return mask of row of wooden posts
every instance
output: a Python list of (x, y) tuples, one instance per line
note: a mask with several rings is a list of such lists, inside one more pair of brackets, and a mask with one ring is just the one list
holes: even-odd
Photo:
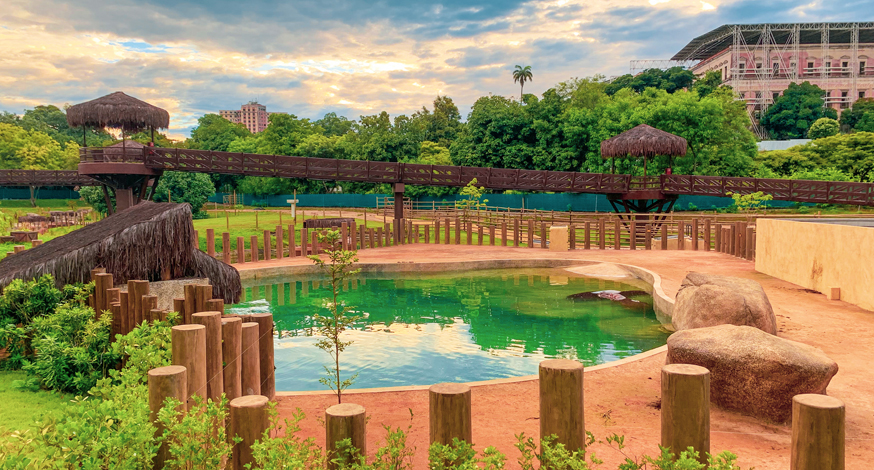
[[(21, 252), (27, 249), (27, 245), (13, 245), (13, 252), (6, 252), (7, 257)], [(30, 248), (36, 247), (42, 244), (44, 241), (36, 239), (38, 240), (30, 240)]]
[[(608, 224), (605, 218), (600, 221), (568, 226), (569, 249), (628, 249), (635, 250), (666, 249), (718, 251), (751, 260), (755, 257), (755, 228), (746, 223), (712, 224), (710, 220), (677, 221), (675, 225), (642, 221), (616, 220)], [(529, 219), (523, 228), (517, 218), (511, 227), (505, 222), (498, 226), (485, 226), (463, 221), (459, 218), (429, 222), (397, 221), (376, 228), (344, 223), (335, 229), (341, 230), (342, 249), (357, 250), (387, 246), (419, 243), (432, 244), (481, 245), (520, 246), (548, 248), (549, 225), (545, 222), (538, 224)], [(321, 252), (318, 236), (324, 229), (300, 229), (300, 247), (292, 224), (286, 229), (278, 225), (274, 231), (265, 230), (262, 237), (250, 236), (248, 258), (244, 237), (237, 237), (236, 254), (232, 253), (229, 232), (221, 233), (221, 253), (217, 252), (216, 234), (214, 229), (206, 229), (206, 252), (213, 257), (219, 257), (227, 264), (292, 257)], [(195, 231), (194, 244), (199, 247), (199, 237)], [(669, 243), (672, 236), (676, 236), (676, 243)], [(475, 244), (474, 233), (478, 235)]]
[[(662, 367), (661, 377), (661, 446), (670, 448), (676, 454), (690, 447), (698, 451), (702, 462), (706, 463), (705, 453), (710, 452), (710, 373), (705, 367), (683, 364), (673, 364)], [(793, 397), (791, 468), (797, 470), (843, 469), (845, 452), (845, 407), (840, 400), (824, 395), (806, 394)], [(540, 433), (542, 437), (553, 435), (569, 450), (583, 449), (586, 441), (584, 410), (583, 365), (574, 360), (556, 359), (541, 362), (539, 368), (539, 387)], [(202, 325), (192, 325), (185, 327), (175, 327), (173, 340), (174, 364), (189, 364), (155, 369), (149, 372), (150, 404), (154, 418), (167, 397), (175, 397), (183, 402), (195, 390), (204, 390), (203, 356), (196, 356), (201, 365), (177, 360), (177, 349), (187, 351), (199, 340), (201, 351), (209, 334)], [(429, 388), (429, 434), (431, 443), (451, 444), (454, 437), (472, 444), (471, 388), (466, 384), (444, 383)], [(233, 399), (230, 404), (229, 437), (238, 436), (242, 439), (233, 448), (233, 469), (240, 469), (253, 461), (251, 446), (268, 429), (268, 397), (256, 393)], [(346, 439), (366, 456), (366, 410), (358, 404), (346, 403), (329, 407), (325, 413), (326, 444), (329, 453), (336, 451), (336, 443)], [(193, 381), (187, 370), (200, 370), (199, 379)], [(166, 448), (158, 455), (166, 458)]]

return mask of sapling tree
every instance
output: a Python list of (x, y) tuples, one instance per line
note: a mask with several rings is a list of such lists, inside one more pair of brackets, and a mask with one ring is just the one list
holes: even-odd
[(330, 313), (327, 317), (317, 314), (313, 317), (317, 324), (317, 328), (322, 337), (315, 346), (327, 352), (333, 360), (333, 366), (325, 366), (326, 377), (320, 379), (321, 383), (327, 386), (337, 394), (338, 403), (342, 403), (342, 392), (352, 384), (357, 374), (341, 381), (340, 355), (353, 341), (341, 341), (341, 334), (353, 324), (359, 317), (347, 315), (352, 309), (338, 299), (340, 290), (347, 279), (359, 273), (361, 269), (353, 269), (354, 264), (358, 261), (356, 251), (342, 250), (341, 235), (338, 230), (329, 230), (318, 236), (320, 246), (326, 247), (325, 253), (327, 261), (319, 255), (310, 255), (309, 258), (328, 275), (331, 288), (331, 298), (326, 306)]
[(745, 195), (729, 192), (728, 195), (734, 199), (735, 204), (739, 210), (746, 211), (755, 210), (764, 206), (767, 201), (773, 200), (773, 196), (760, 191)]
[(477, 187), (477, 179), (473, 178), (466, 186), (459, 191), (459, 194), (463, 196), (467, 196), (467, 198), (456, 201), (456, 208), (462, 210), (463, 212), (464, 219), (467, 220), (469, 211), (474, 210), (478, 211), (482, 208), (485, 208), (488, 201), (487, 199), (482, 199), (485, 192), (485, 187)]

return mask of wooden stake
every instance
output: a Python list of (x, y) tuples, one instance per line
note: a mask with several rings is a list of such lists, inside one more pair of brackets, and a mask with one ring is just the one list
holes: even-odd
[(244, 470), (246, 466), (254, 463), (252, 446), (255, 442), (263, 439), (264, 432), (269, 428), (268, 400), (266, 397), (257, 395), (238, 397), (230, 402), (229, 438), (239, 437), (240, 441), (233, 445), (232, 458), (232, 470)]
[(207, 391), (206, 354), (206, 327), (202, 325), (180, 325), (172, 327), (171, 336), (172, 364), (182, 366), (187, 369), (188, 389), (188, 398), (185, 408), (190, 409), (193, 404), (192, 397), (199, 396), (205, 400)]
[[(174, 398), (180, 402), (176, 412), (184, 412), (186, 408), (185, 404), (188, 396), (188, 388), (187, 368), (177, 365), (154, 368), (148, 372), (148, 387), (150, 415), (150, 421), (156, 426), (155, 437), (163, 436), (164, 428), (158, 420), (158, 414), (163, 407), (167, 398)], [(171, 457), (167, 443), (162, 443), (153, 462), (153, 468), (157, 470), (163, 469), (167, 460)]]
[(691, 446), (699, 453), (699, 462), (707, 463), (706, 453), (710, 451), (710, 372), (706, 368), (688, 364), (671, 364), (663, 366), (661, 374), (661, 446), (669, 448), (676, 456)]
[(576, 451), (581, 450), (585, 447), (586, 436), (584, 424), (583, 397), (583, 365), (576, 361), (564, 359), (543, 360), (539, 366), (540, 408), (540, 434), (541, 438), (553, 435), (557, 436), (556, 443), (564, 444), (569, 451)]
[(843, 402), (837, 398), (816, 394), (801, 394), (793, 397), (792, 414), (792, 426), (790, 470), (845, 470), (845, 420), (846, 410)]
[(223, 364), (222, 341), (221, 313), (217, 311), (205, 311), (192, 314), (192, 320), (194, 324), (206, 326), (206, 365), (207, 387), (206, 396), (216, 402), (224, 391), (223, 382)]
[(231, 264), (231, 255), (230, 234), (227, 232), (222, 232), (222, 248), (223, 262), (226, 264)]
[(275, 379), (274, 356), (274, 328), (273, 315), (269, 313), (259, 313), (250, 315), (251, 321), (256, 322), (259, 326), (259, 360), (260, 394), (272, 399), (275, 397)]
[(471, 393), (469, 385), (457, 383), (444, 383), (434, 385), (429, 388), (429, 406), (430, 444), (437, 442), (446, 445), (451, 445), (454, 437), (472, 444)]
[(246, 263), (245, 252), (245, 246), (244, 237), (237, 237), (237, 256), (236, 263)]
[[(359, 450), (359, 455), (366, 456), (366, 411), (361, 405), (347, 403), (330, 406), (325, 412), (326, 444), (329, 462), (333, 459), (337, 449), (336, 443), (347, 439), (351, 440), (351, 446)], [(335, 464), (329, 463), (327, 468), (331, 469), (336, 468)]]
[(243, 395), (260, 395), (260, 374), (259, 351), (259, 327), (258, 323), (252, 322), (243, 322), (241, 329), (242, 333), (241, 338), (241, 386)]
[(259, 261), (258, 238), (255, 234), (250, 237), (250, 261), (255, 262)]
[(196, 311), (197, 284), (186, 284), (184, 287), (184, 312), (179, 312), (184, 314), (183, 320), (183, 324), (192, 324), (191, 317)]
[(222, 318), (221, 322), (222, 332), (222, 341), (223, 381), (224, 391), (228, 399), (231, 400), (242, 396), (241, 371), (241, 361), (242, 319), (238, 317), (233, 317), (229, 318)]

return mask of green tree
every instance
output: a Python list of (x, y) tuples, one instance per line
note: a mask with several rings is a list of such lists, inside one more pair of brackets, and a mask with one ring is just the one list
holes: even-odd
[(281, 155), (293, 156), (297, 147), (306, 137), (314, 134), (321, 133), (321, 129), (316, 126), (308, 119), (298, 119), (294, 114), (273, 114), (268, 117), (270, 123), (266, 129), (260, 135), (261, 142), (258, 148), (259, 153)]
[(571, 108), (579, 108), (592, 109), (607, 99), (606, 89), (608, 82), (603, 75), (596, 75), (592, 77), (574, 78), (557, 84), (554, 89), (558, 96)]
[(616, 78), (607, 85), (605, 90), (608, 95), (615, 95), (620, 89), (628, 88), (638, 93), (642, 92), (648, 88), (657, 88), (672, 93), (683, 89), (687, 89), (692, 86), (694, 79), (694, 74), (690, 71), (681, 66), (678, 66), (663, 70), (655, 68), (645, 70), (637, 75), (627, 74)]
[(531, 66), (524, 66), (516, 65), (513, 73), (514, 83), (520, 83), (520, 102), (523, 98), (524, 94), (524, 85), (526, 81), (533, 81), (533, 76)]
[(692, 87), (692, 90), (698, 92), (699, 97), (703, 98), (709, 95), (722, 86), (723, 80), (721, 71), (716, 70), (707, 71), (702, 77), (696, 79)]
[(216, 114), (207, 114), (198, 119), (198, 125), (191, 132), (191, 148), (204, 150), (227, 151), (231, 143), (238, 138), (250, 136), (251, 132), (242, 124), (235, 124)]
[[(874, 113), (874, 98), (863, 98), (854, 102), (851, 108), (846, 110), (843, 110), (840, 116), (840, 124), (850, 130), (863, 130), (857, 128), (858, 123), (868, 113)], [(866, 130), (870, 132), (871, 130)]]
[(203, 218), (207, 216), (203, 208), (209, 197), (215, 194), (215, 189), (208, 175), (201, 173), (175, 172), (165, 172), (161, 178), (156, 189), (154, 200), (158, 202), (189, 203), (194, 217)]
[(810, 127), (808, 131), (808, 138), (813, 139), (817, 139), (836, 135), (840, 133), (840, 125), (837, 120), (829, 118), (819, 118)]
[(870, 111), (865, 113), (864, 113), (854, 126), (854, 130), (858, 132), (874, 132), (874, 111)]
[(809, 128), (815, 121), (823, 117), (838, 118), (835, 110), (831, 108), (825, 108), (823, 97), (826, 93), (820, 88), (806, 81), (801, 84), (790, 83), (788, 87), (767, 111), (760, 122), (769, 132), (773, 138), (782, 140), (804, 138), (807, 134)]
[(48, 134), (37, 130), (28, 131), (23, 128), (10, 124), (0, 123), (0, 169), (19, 169), (52, 170), (75, 169), (79, 160), (77, 143), (67, 141), (62, 145)]
[(314, 125), (315, 125), (323, 129), (324, 135), (329, 137), (334, 136), (341, 136), (353, 131), (355, 124), (355, 120), (350, 120), (343, 116), (338, 116), (335, 112), (331, 112), (324, 115), (322, 119), (314, 121)]
[[(19, 125), (26, 130), (43, 132), (47, 134), (62, 146), (71, 141), (81, 145), (83, 140), (83, 130), (79, 128), (71, 128), (67, 123), (65, 112), (54, 105), (42, 105), (26, 111), (19, 121)], [(103, 129), (88, 129), (86, 133), (88, 145), (97, 147), (105, 145), (112, 140), (112, 136)]]

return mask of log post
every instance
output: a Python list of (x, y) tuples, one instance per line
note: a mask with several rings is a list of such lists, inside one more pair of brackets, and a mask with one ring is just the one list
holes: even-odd
[(255, 262), (259, 261), (258, 238), (255, 234), (250, 237), (250, 261)]
[(705, 219), (704, 224), (704, 245), (705, 251), (711, 251), (711, 224), (710, 219)]
[(275, 378), (274, 355), (274, 328), (273, 315), (269, 313), (259, 313), (250, 315), (251, 321), (256, 322), (259, 326), (259, 342), (260, 394), (272, 399), (275, 397)]
[(133, 328), (133, 322), (129, 310), (129, 292), (119, 292), (119, 314), (120, 320), (119, 324), (120, 328), (120, 333), (124, 335), (128, 334)]
[(484, 227), (481, 225), (479, 225), (477, 230), (478, 240), (478, 245), (481, 246), (483, 245), (484, 231)]
[(451, 244), (450, 236), (451, 224), (450, 219), (446, 217), (444, 227), (444, 243), (448, 245)]
[[(425, 225), (423, 226), (424, 232), (424, 242), (425, 244), (429, 244), (431, 243), (430, 238), (430, 225)], [(363, 231), (362, 232), (362, 248), (364, 245), (364, 241), (363, 243), (364, 238)]]
[(668, 248), (668, 227), (667, 222), (663, 221), (661, 227), (661, 249), (663, 250), (667, 250)]
[(747, 226), (745, 236), (745, 258), (750, 261), (754, 260), (753, 251), (754, 253), (754, 228), (751, 226)]
[(585, 447), (586, 437), (584, 424), (583, 365), (576, 361), (564, 359), (543, 360), (539, 366), (540, 426), (540, 433), (541, 439), (551, 435), (557, 435), (556, 443), (564, 444), (569, 451), (581, 450)]
[(587, 220), (584, 224), (584, 250), (591, 250), (591, 222)]
[(697, 218), (692, 220), (691, 230), (692, 240), (692, 249), (696, 252), (699, 248), (699, 239), (698, 235), (699, 229), (699, 222)]
[(489, 238), (490, 238), (489, 242), (490, 246), (495, 246), (495, 238), (496, 238), (495, 234), (496, 230), (496, 226), (494, 225), (489, 225)]
[(206, 329), (206, 353), (207, 397), (217, 402), (224, 390), (223, 383), (223, 364), (222, 341), (221, 313), (217, 311), (203, 311), (192, 315), (193, 324), (205, 325)]
[(792, 426), (790, 470), (845, 470), (845, 404), (836, 398), (818, 394), (801, 394), (793, 397), (792, 412)]
[(271, 238), (271, 234), (269, 230), (263, 230), (264, 254), (264, 260), (267, 261), (271, 260), (272, 243)]
[(96, 276), (99, 274), (106, 273), (106, 269), (104, 268), (95, 268), (90, 271), (90, 277), (91, 281), (96, 281)]
[(300, 229), (301, 241), (301, 256), (308, 256), (308, 231), (305, 227)]
[(319, 254), (320, 250), (318, 236), (319, 235), (317, 231), (313, 230), (311, 234), (311, 255), (315, 255)]
[[(163, 407), (167, 398), (175, 398), (181, 403), (177, 408), (177, 412), (184, 412), (186, 408), (185, 404), (188, 396), (188, 388), (187, 369), (182, 366), (175, 365), (155, 368), (148, 372), (148, 394), (150, 413), (150, 421), (156, 426), (155, 437), (162, 436), (165, 428), (158, 422), (158, 414)], [(157, 470), (163, 469), (166, 461), (170, 458), (168, 443), (162, 442), (153, 461), (153, 468)]]
[(276, 258), (281, 260), (284, 256), (284, 234), (282, 225), (277, 225), (275, 230), (276, 242)]
[(158, 302), (158, 295), (144, 295), (141, 300), (142, 305), (141, 308), (143, 312), (144, 321), (153, 321), (152, 312), (153, 310), (157, 310)]
[(349, 245), (348, 241), (349, 231), (349, 227), (347, 222), (342, 222), (340, 230), (341, 240), (341, 250), (345, 251), (349, 251)]
[(680, 252), (685, 250), (685, 225), (684, 221), (678, 221), (678, 227), (677, 231), (678, 235), (677, 248)]
[(715, 234), (714, 232), (715, 239), (715, 252), (722, 252), (722, 224), (715, 224)]
[(183, 324), (191, 324), (191, 315), (197, 312), (196, 308), (197, 286), (196, 284), (186, 284), (184, 287), (184, 317)]
[(326, 444), (326, 449), (329, 461), (328, 468), (335, 469), (336, 465), (330, 462), (335, 456), (337, 442), (347, 439), (351, 440), (351, 445), (359, 451), (359, 455), (366, 456), (366, 411), (361, 405), (346, 403), (331, 406), (325, 412)]
[(464, 223), (466, 234), (466, 244), (469, 245), (473, 245), (473, 223), (469, 221)]
[(145, 316), (142, 307), (142, 297), (149, 294), (149, 282), (142, 280), (130, 280), (128, 283), (128, 307), (129, 315), (133, 320), (131, 327), (134, 328), (143, 322)]
[(95, 307), (94, 309), (97, 316), (99, 318), (103, 311), (108, 311), (110, 308), (110, 303), (108, 296), (107, 290), (113, 288), (113, 275), (108, 273), (100, 273), (95, 276), (95, 286), (94, 290), (95, 300)]
[(621, 223), (618, 218), (614, 223), (614, 250), (621, 250)]
[(241, 327), (241, 386), (243, 395), (260, 395), (260, 375), (259, 352), (259, 324), (254, 322), (244, 322)]
[(455, 244), (460, 246), (461, 242), (461, 232), (462, 226), (459, 217), (455, 217)]
[(246, 263), (245, 252), (245, 246), (244, 237), (237, 237), (237, 246), (236, 250), (237, 252), (237, 256), (236, 263)]
[(507, 239), (508, 231), (507, 223), (505, 220), (501, 225), (501, 246), (507, 247), (508, 243)]
[(112, 323), (110, 333), (110, 341), (115, 341), (116, 335), (123, 334), (122, 323), (121, 306), (120, 302), (116, 302), (111, 304), (110, 309), (112, 316)]
[(225, 264), (231, 264), (231, 255), (230, 236), (229, 232), (222, 232), (222, 259)]
[(534, 220), (529, 218), (528, 222), (527, 239), (528, 244), (528, 248), (534, 248)]
[(210, 257), (215, 258), (215, 231), (212, 227), (206, 230), (207, 242), (207, 252)]
[(171, 330), (171, 344), (172, 364), (182, 366), (187, 369), (188, 389), (188, 397), (185, 408), (190, 409), (193, 404), (192, 396), (199, 396), (205, 400), (207, 391), (206, 354), (206, 326), (189, 324), (174, 326)]
[(710, 370), (700, 366), (687, 364), (672, 364), (663, 366), (661, 373), (661, 446), (669, 448), (677, 456), (689, 447), (693, 447), (699, 454), (699, 462), (707, 463), (706, 453), (710, 452)]
[(269, 428), (268, 398), (258, 395), (250, 395), (236, 398), (230, 402), (229, 438), (239, 437), (241, 440), (233, 445), (232, 458), (232, 470), (244, 470), (248, 464), (254, 464), (252, 445), (257, 441), (262, 439), (264, 432)]
[(206, 307), (207, 301), (212, 300), (213, 286), (206, 284), (201, 284), (196, 286), (195, 295), (195, 309), (192, 313), (204, 312), (209, 310)]
[(294, 225), (288, 225), (287, 230), (289, 238), (288, 245), (289, 257), (297, 257), (296, 250), (297, 250), (296, 245), (296, 233)]
[(540, 248), (544, 249), (548, 249), (548, 231), (546, 222), (541, 221)]
[(221, 345), (223, 366), (222, 370), (224, 391), (228, 399), (231, 400), (242, 396), (241, 373), (241, 359), (242, 319), (238, 317), (221, 318), (222, 337), (222, 341)]
[(599, 221), (599, 226), (598, 230), (599, 236), (599, 250), (606, 250), (606, 219), (602, 218)]
[(434, 230), (435, 234), (434, 239), (434, 243), (436, 244), (440, 244), (440, 229), (441, 223), (439, 219), (436, 219), (434, 225), (435, 229)]
[(637, 234), (637, 222), (633, 216), (629, 223), (630, 230), (629, 233), (629, 246), (630, 250), (637, 250), (637, 240), (636, 242)]
[(520, 223), (520, 219), (516, 218), (514, 218), (514, 247), (518, 247), (520, 246), (521, 236)]
[(467, 384), (453, 383), (443, 383), (434, 385), (429, 388), (429, 410), (430, 444), (437, 442), (446, 445), (451, 445), (454, 437), (472, 444), (471, 392), (471, 388)]
[(652, 248), (652, 240), (653, 228), (651, 223), (647, 223), (645, 226), (645, 250), (651, 250)]

